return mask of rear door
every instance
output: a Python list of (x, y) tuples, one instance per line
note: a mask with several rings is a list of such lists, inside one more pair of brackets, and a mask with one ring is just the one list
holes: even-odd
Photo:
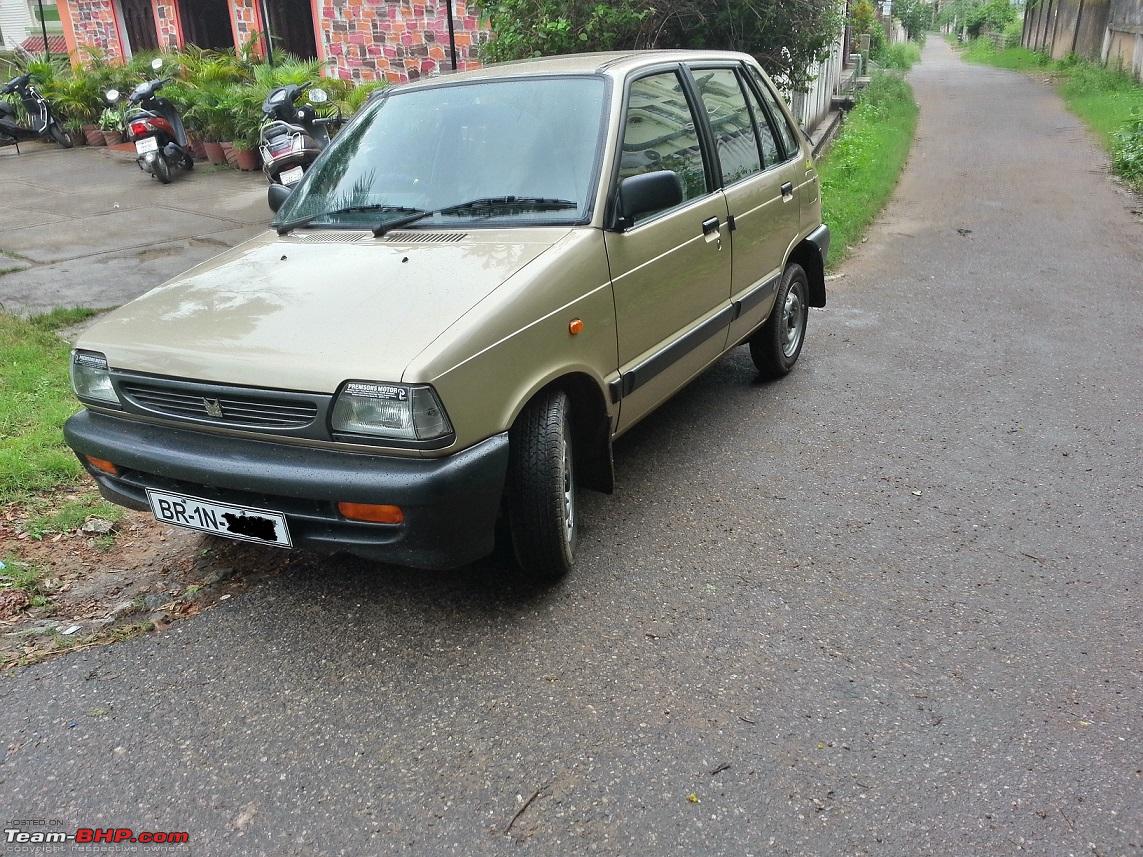
[(752, 94), (741, 63), (695, 64), (690, 68), (698, 94), (707, 115), (729, 211), (733, 249), (732, 300), (735, 315), (729, 331), (729, 343), (741, 338), (765, 320), (772, 306), (787, 249), (798, 230), (799, 219), (795, 193), (785, 186), (789, 179), (784, 152), (757, 97)]
[(628, 176), (664, 169), (673, 170), (682, 178), (684, 202), (671, 209), (641, 215), (634, 225), (621, 232), (607, 231), (605, 241), (613, 284), (621, 377), (612, 393), (622, 401), (617, 431), (624, 431), (723, 353), (730, 316), (731, 262), (726, 203), (697, 118), (699, 107), (678, 65), (646, 72), (627, 80), (617, 182)]

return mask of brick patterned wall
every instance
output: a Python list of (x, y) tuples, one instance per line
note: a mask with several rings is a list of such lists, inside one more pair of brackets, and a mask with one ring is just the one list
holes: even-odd
[(82, 60), (86, 58), (83, 51), (83, 47), (91, 47), (101, 52), (109, 60), (122, 60), (120, 45), (111, 0), (66, 0), (76, 44)]
[[(258, 0), (229, 0), (232, 17), (236, 31), (236, 48), (240, 49), (249, 39), (252, 33), (261, 33), (260, 10), (256, 4)], [(261, 53), (261, 45), (260, 41), (255, 47), (256, 52)], [(182, 2), (193, 2), (193, 0), (182, 0)]]
[(161, 49), (176, 51), (180, 47), (179, 38), (178, 11), (173, 0), (154, 0), (155, 17), (158, 40)]
[[(393, 82), (403, 82), (451, 68), (445, 0), (318, 0), (323, 53), (333, 66), (331, 73), (343, 78), (361, 81), (387, 78)], [(478, 46), (488, 38), (488, 31), (482, 26), (475, 9), (465, 0), (454, 0), (453, 8), (458, 70), (479, 67)]]

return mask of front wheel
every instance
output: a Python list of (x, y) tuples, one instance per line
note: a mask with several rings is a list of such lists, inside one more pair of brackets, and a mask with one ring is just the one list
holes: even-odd
[(785, 376), (792, 369), (798, 358), (804, 342), (808, 320), (808, 279), (802, 267), (793, 262), (786, 268), (777, 292), (775, 303), (767, 320), (749, 340), (751, 357), (760, 375), (768, 380)]
[(507, 492), (508, 522), (517, 564), (527, 578), (539, 582), (552, 582), (569, 572), (574, 559), (578, 530), (576, 510), (576, 488), (570, 415), (571, 401), (564, 391), (554, 391), (536, 398), (522, 413), (511, 430)]
[(73, 148), (73, 141), (70, 133), (65, 130), (56, 123), (53, 122), (49, 128), (49, 133), (52, 139), (58, 144), (64, 148)]
[(170, 165), (162, 154), (159, 154), (152, 163), (152, 171), (156, 178), (163, 184), (169, 184), (171, 181), (171, 169)]

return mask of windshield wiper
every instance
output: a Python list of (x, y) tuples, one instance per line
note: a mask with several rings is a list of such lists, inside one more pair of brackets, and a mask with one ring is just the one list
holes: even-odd
[(303, 228), (319, 218), (323, 218), (345, 213), (379, 211), (405, 213), (411, 216), (426, 216), (430, 213), (417, 208), (384, 204), (363, 204), (359, 205), (347, 206), (329, 211), (318, 213), (277, 225), (276, 228), (279, 235), (284, 235), (296, 228)]
[(444, 214), (460, 214), (487, 211), (491, 214), (494, 210), (505, 208), (538, 211), (548, 211), (576, 209), (580, 206), (577, 202), (566, 199), (510, 195), (508, 196), (479, 198), (441, 208), (437, 213)]

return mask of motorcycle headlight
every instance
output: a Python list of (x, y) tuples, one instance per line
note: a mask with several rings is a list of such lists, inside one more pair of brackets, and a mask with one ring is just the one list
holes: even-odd
[(120, 401), (112, 385), (106, 358), (102, 353), (75, 349), (72, 353), (70, 372), (72, 386), (76, 396), (82, 400), (88, 400), (115, 405), (119, 405)]
[(453, 428), (439, 399), (431, 387), (360, 381), (352, 381), (345, 384), (335, 400), (331, 418), (331, 428), (334, 433), (354, 434), (399, 440), (422, 441), (438, 439), (453, 434)]

